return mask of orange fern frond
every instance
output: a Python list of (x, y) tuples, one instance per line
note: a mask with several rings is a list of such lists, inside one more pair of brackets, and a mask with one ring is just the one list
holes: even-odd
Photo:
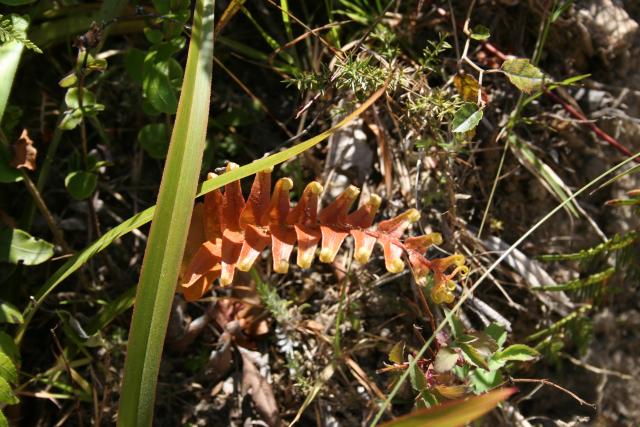
[[(354, 258), (361, 264), (367, 263), (377, 243), (382, 246), (386, 269), (395, 274), (405, 269), (404, 256), (407, 260), (419, 285), (428, 285), (428, 278), (433, 273), (433, 284), (430, 292), (434, 303), (449, 303), (454, 300), (455, 277), (467, 275), (468, 270), (463, 255), (453, 255), (445, 258), (429, 260), (423, 255), (430, 246), (443, 243), (439, 233), (401, 239), (405, 231), (421, 217), (415, 208), (372, 226), (381, 202), (380, 196), (373, 195), (357, 209), (350, 213), (352, 207), (359, 195), (359, 189), (351, 185), (331, 203), (318, 212), (318, 198), (324, 187), (317, 182), (308, 183), (299, 201), (292, 209), (289, 196), (293, 183), (289, 178), (278, 179), (271, 193), (271, 169), (256, 174), (248, 199), (244, 199), (239, 180), (226, 185), (224, 191), (215, 190), (207, 194), (204, 201), (204, 235), (206, 240), (190, 259), (181, 280), (180, 287), (187, 301), (201, 298), (219, 277), (221, 286), (229, 286), (233, 281), (235, 270), (249, 271), (265, 248), (271, 247), (274, 272), (286, 274), (294, 247), (297, 243), (297, 266), (308, 269), (312, 264), (319, 245), (319, 261), (332, 263), (348, 235), (354, 239)], [(227, 171), (238, 167), (231, 162), (227, 167)], [(209, 173), (210, 179), (216, 176)]]

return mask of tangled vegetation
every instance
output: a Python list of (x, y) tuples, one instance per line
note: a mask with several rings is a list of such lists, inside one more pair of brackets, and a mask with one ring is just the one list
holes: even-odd
[(640, 8), (631, 0), (409, 0), (334, 0), (312, 1), (177, 0), (80, 2), (75, 0), (0, 0), (0, 334), (0, 426), (63, 425), (410, 425), (636, 425), (640, 420), (637, 392), (640, 258), (640, 94), (636, 70), (640, 63)]

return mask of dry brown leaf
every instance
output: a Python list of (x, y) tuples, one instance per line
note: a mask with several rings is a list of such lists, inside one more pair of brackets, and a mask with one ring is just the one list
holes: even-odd
[(14, 156), (11, 162), (11, 166), (17, 169), (28, 169), (32, 171), (36, 170), (36, 162), (37, 150), (33, 145), (33, 140), (31, 140), (26, 129), (23, 129), (22, 134), (14, 146)]
[(256, 409), (269, 426), (280, 426), (282, 424), (276, 400), (271, 386), (265, 378), (260, 373), (250, 358), (244, 351), (240, 351), (243, 363), (242, 380), (242, 391), (243, 395), (249, 394), (254, 402)]
[(383, 174), (385, 181), (385, 188), (387, 192), (387, 197), (392, 197), (393, 193), (393, 159), (391, 151), (384, 132), (376, 123), (368, 123), (369, 128), (375, 136), (378, 143), (379, 150), (379, 154), (382, 160), (381, 165)]
[[(478, 81), (471, 75), (469, 74), (462, 75), (458, 74), (454, 78), (454, 85), (459, 94), (464, 101), (471, 102), (478, 102), (478, 91), (480, 88)], [(482, 89), (481, 94), (482, 99), (485, 103), (488, 102), (488, 97), (485, 91)]]
[(220, 337), (218, 341), (218, 348), (213, 350), (210, 355), (207, 365), (207, 369), (211, 371), (214, 381), (219, 381), (226, 377), (227, 374), (231, 368), (233, 360), (232, 356), (233, 354), (232, 338), (229, 332), (225, 331)]

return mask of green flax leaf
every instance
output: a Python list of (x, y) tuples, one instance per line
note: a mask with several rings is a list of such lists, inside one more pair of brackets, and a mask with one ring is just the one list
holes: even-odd
[[(193, 209), (193, 200), (196, 194), (206, 137), (211, 89), (213, 58), (214, 0), (197, 0), (195, 9), (193, 29), (190, 42), (184, 79), (179, 103), (176, 102), (177, 113), (158, 197), (138, 285), (126, 354), (123, 383), (120, 397), (118, 421), (118, 426), (152, 426), (155, 400), (155, 391), (169, 315)], [(173, 110), (172, 97), (176, 95), (172, 91), (169, 97), (160, 96), (156, 108), (169, 113)], [(168, 77), (164, 75), (166, 79), (156, 89), (165, 91), (170, 90)], [(148, 97), (155, 84), (153, 80), (145, 89)], [(154, 70), (156, 76), (160, 74), (154, 63)]]

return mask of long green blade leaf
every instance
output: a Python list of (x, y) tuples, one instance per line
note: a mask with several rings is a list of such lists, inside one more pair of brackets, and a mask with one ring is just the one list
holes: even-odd
[(157, 202), (138, 285), (126, 355), (123, 384), (120, 397), (118, 426), (152, 426), (157, 379), (173, 296), (190, 223), (204, 149), (208, 121), (213, 61), (214, 0), (197, 0), (195, 9), (193, 29), (179, 104)]
[(476, 396), (463, 400), (456, 400), (425, 409), (416, 411), (408, 415), (383, 424), (383, 427), (453, 427), (462, 426), (480, 417), (491, 410), (501, 402), (503, 401), (517, 390), (513, 388), (506, 388), (493, 391), (482, 395)]

